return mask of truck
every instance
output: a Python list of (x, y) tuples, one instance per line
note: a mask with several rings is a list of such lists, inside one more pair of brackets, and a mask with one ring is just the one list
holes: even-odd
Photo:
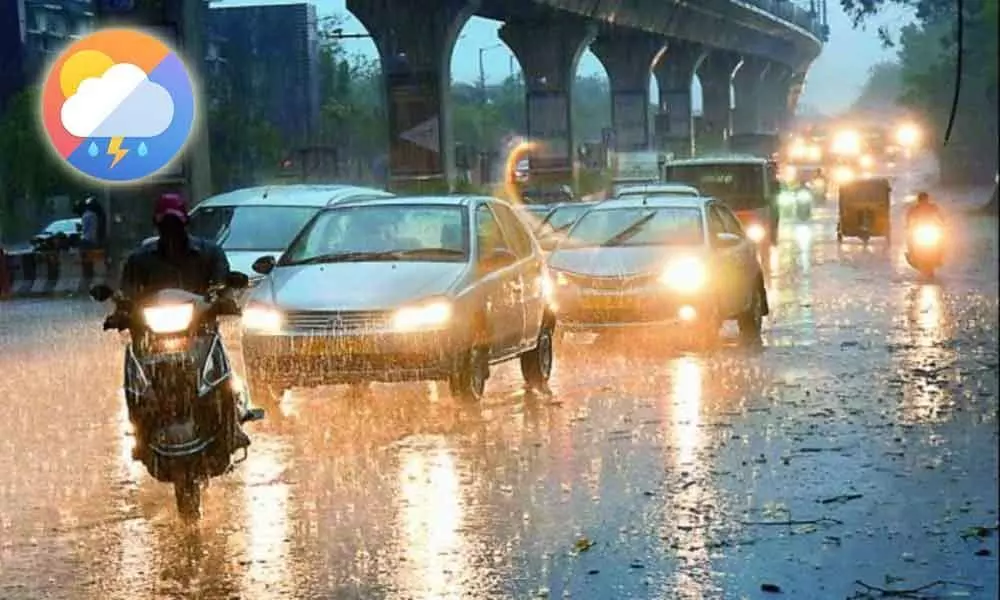
[(667, 158), (656, 151), (636, 151), (634, 152), (621, 152), (615, 153), (612, 159), (613, 169), (613, 177), (609, 197), (615, 197), (621, 188), (628, 186), (660, 182), (661, 176), (661, 170)]

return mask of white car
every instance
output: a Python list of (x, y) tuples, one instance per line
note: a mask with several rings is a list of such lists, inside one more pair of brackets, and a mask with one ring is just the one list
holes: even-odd
[(231, 270), (247, 274), (254, 285), (261, 279), (251, 271), (252, 263), (266, 253), (277, 258), (306, 223), (323, 208), (342, 202), (391, 197), (392, 193), (377, 189), (345, 185), (276, 185), (240, 189), (210, 197), (198, 204), (191, 212), (189, 230), (193, 235), (215, 241), (222, 247), (230, 263)]
[(591, 208), (567, 233), (567, 239), (549, 256), (548, 263), (554, 282), (554, 298), (561, 330), (602, 330), (631, 327), (640, 330), (659, 325), (683, 325), (688, 338), (699, 343), (716, 338), (723, 320), (737, 319), (742, 335), (748, 339), (759, 339), (762, 317), (769, 313), (763, 274), (753, 241), (748, 238), (736, 217), (724, 204), (710, 197), (653, 196), (608, 200)]
[(485, 197), (448, 196), (444, 197), (404, 197), (343, 203), (320, 211), (276, 262), (269, 254), (256, 261), (255, 271), (267, 277), (252, 293), (243, 312), (243, 348), (252, 397), (260, 403), (274, 403), (288, 387), (375, 381), (447, 380), (454, 396), (475, 401), (481, 398), (491, 365), (519, 357), (525, 381), (534, 388), (546, 385), (552, 365), (552, 336), (556, 322), (549, 305), (551, 287), (538, 241), (508, 203)]

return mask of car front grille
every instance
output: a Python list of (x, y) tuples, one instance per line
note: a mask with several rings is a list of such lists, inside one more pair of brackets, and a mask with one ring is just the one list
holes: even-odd
[(652, 283), (657, 276), (644, 273), (635, 275), (626, 275), (607, 277), (597, 277), (568, 273), (564, 272), (563, 274), (569, 282), (579, 287), (592, 289), (607, 290), (627, 290), (644, 287)]
[(391, 313), (383, 311), (294, 311), (285, 314), (285, 324), (287, 329), (293, 332), (325, 334), (334, 333), (360, 333), (381, 330), (388, 326), (391, 317)]

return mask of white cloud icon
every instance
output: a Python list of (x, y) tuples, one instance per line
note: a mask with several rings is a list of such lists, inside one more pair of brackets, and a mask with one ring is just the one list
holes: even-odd
[(160, 135), (168, 128), (173, 118), (174, 110), (173, 100), (165, 88), (149, 80), (145, 72), (137, 66), (129, 63), (118, 63), (111, 67), (99, 78), (88, 78), (83, 81), (74, 95), (65, 102), (61, 109), (61, 122), (70, 134), (78, 138), (101, 137), (134, 137), (145, 138)]

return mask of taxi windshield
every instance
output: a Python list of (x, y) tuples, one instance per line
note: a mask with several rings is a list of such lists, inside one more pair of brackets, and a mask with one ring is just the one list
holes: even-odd
[(286, 265), (369, 260), (460, 262), (467, 260), (469, 244), (462, 207), (431, 205), (379, 205), (343, 207), (329, 209), (319, 214), (292, 244), (279, 263)]
[(696, 245), (703, 243), (704, 239), (701, 212), (696, 208), (659, 208), (637, 207), (593, 210), (585, 214), (569, 231), (566, 247), (629, 246)]

